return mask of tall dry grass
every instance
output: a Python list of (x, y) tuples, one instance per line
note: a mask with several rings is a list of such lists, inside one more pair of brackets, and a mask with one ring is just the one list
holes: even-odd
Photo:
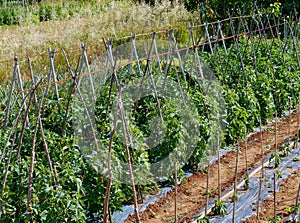
[(11, 75), (13, 62), (13, 58), (16, 54), (22, 63), (26, 60), (27, 56), (33, 56), (47, 51), (48, 47), (55, 48), (64, 48), (67, 52), (71, 60), (76, 60), (80, 54), (81, 44), (85, 42), (87, 46), (90, 55), (101, 53), (101, 42), (103, 37), (106, 38), (111, 37), (117, 39), (121, 37), (127, 36), (131, 33), (142, 33), (182, 26), (188, 27), (188, 25), (197, 22), (197, 15), (187, 11), (182, 4), (176, 3), (172, 6), (169, 1), (165, 0), (161, 4), (151, 7), (145, 4), (137, 5), (129, 1), (124, 0), (122, 1), (112, 1), (106, 4), (104, 8), (102, 4), (98, 6), (103, 8), (96, 14), (92, 13), (96, 10), (87, 7), (81, 12), (73, 17), (62, 20), (56, 20), (39, 23), (27, 22), (19, 26), (4, 27), (0, 27), (1, 38), (0, 43), (0, 61), (9, 60), (7, 63), (0, 63), (0, 82), (4, 80)]

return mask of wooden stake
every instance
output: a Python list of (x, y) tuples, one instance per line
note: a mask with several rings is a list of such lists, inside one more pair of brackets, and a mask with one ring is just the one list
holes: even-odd
[(233, 212), (232, 223), (236, 222), (235, 221), (235, 212), (236, 206), (237, 196), (236, 198), (237, 194), (237, 190), (236, 186), (237, 182), (238, 166), (239, 151), (240, 143), (240, 137), (238, 140), (238, 144), (236, 152), (236, 156), (235, 171), (234, 184), (233, 201)]
[(26, 207), (26, 218), (28, 219), (30, 218), (31, 210), (32, 189), (33, 183), (33, 176), (34, 168), (35, 154), (37, 134), (38, 130), (39, 122), (41, 118), (41, 109), (43, 105), (43, 99), (45, 94), (43, 92), (43, 96), (41, 100), (40, 101), (39, 109), (37, 111), (37, 115), (34, 132), (33, 136), (31, 153), (30, 164), (29, 174), (28, 181), (28, 193)]
[(80, 61), (78, 61), (76, 70), (74, 73), (73, 71), (66, 54), (64, 50), (62, 49), (63, 54), (65, 59), (68, 66), (69, 71), (73, 80), (72, 85), (70, 87), (70, 91), (68, 96), (67, 103), (65, 111), (65, 113), (62, 125), (61, 132), (62, 137), (65, 137), (65, 131), (67, 120), (67, 119), (70, 109), (72, 97), (75, 92), (76, 88), (76, 80), (77, 72)]
[(273, 175), (274, 179), (274, 190), (273, 188), (274, 192), (273, 190), (274, 202), (274, 220), (276, 217), (276, 174), (274, 171), (274, 177)]
[(218, 199), (220, 202), (221, 198), (221, 180), (220, 171), (221, 173), (220, 166), (220, 139), (218, 134), (217, 139), (217, 144), (218, 160)]
[[(2, 188), (2, 196), (3, 196), (5, 189), (5, 187), (7, 179), (9, 172), (10, 165), (12, 156), (13, 154), (14, 146), (18, 133), (17, 129), (14, 134), (13, 140), (11, 144), (11, 147), (8, 158), (6, 165), (6, 168), (3, 181)], [(22, 124), (21, 135), (18, 137), (23, 138), (23, 134), (26, 127), (26, 117), (28, 117), (28, 114), (29, 110), (32, 100), (32, 93), (30, 93), (29, 103), (26, 109), (25, 113), (25, 117)]]
[(248, 144), (247, 131), (247, 127), (245, 127), (245, 160), (246, 170), (246, 174), (244, 178), (245, 182), (244, 187), (245, 190), (248, 190), (250, 187), (250, 181), (248, 167)]
[(246, 170), (247, 176), (248, 174), (248, 155), (247, 151), (248, 147), (247, 149), (248, 145), (247, 132), (247, 128), (245, 128), (245, 134), (246, 138), (245, 145), (245, 158)]
[(275, 112), (275, 150), (276, 152), (278, 147), (277, 140), (277, 109)]
[(206, 198), (205, 213), (205, 217), (207, 216), (208, 212), (208, 208), (209, 192), (209, 185), (210, 169), (210, 164), (208, 159), (207, 164), (208, 164), (207, 169), (207, 175), (206, 190)]
[[(297, 194), (296, 199), (295, 207), (298, 207), (299, 203), (299, 199), (300, 189), (300, 184), (299, 182), (298, 190)], [(298, 211), (298, 219), (299, 217), (298, 221), (300, 222), (300, 215), (299, 211), (295, 209), (295, 213), (294, 214), (296, 215)]]
[(296, 140), (295, 144), (296, 142), (296, 147), (294, 148), (298, 149), (299, 134), (299, 114), (300, 100), (300, 93), (299, 91), (298, 98), (297, 113), (297, 136)]
[[(41, 117), (39, 121), (40, 132), (44, 148), (46, 153), (46, 157), (49, 165), (50, 170), (53, 175), (53, 183), (56, 187), (57, 178), (57, 174), (54, 171), (53, 165), (51, 160), (50, 153), (48, 147), (48, 146), (44, 132), (43, 125)], [(39, 103), (37, 97), (36, 91), (38, 85), (41, 83), (42, 79), (38, 80), (38, 83), (35, 83), (33, 70), (32, 67), (30, 58), (28, 58), (28, 63), (31, 76), (32, 84), (36, 89), (34, 90), (33, 91), (34, 99), (37, 112), (39, 109)], [(17, 156), (19, 158), (20, 151), (22, 143), (22, 137), (20, 137), (20, 140), (18, 145)], [(42, 100), (40, 100), (40, 104), (43, 104), (44, 96), (45, 92), (44, 91), (42, 98)]]
[(291, 139), (291, 115), (292, 101), (290, 97), (289, 104), (289, 121), (288, 136), (290, 142)]
[(264, 155), (263, 148), (263, 140), (262, 127), (262, 123), (260, 119), (260, 132), (261, 148), (261, 173), (259, 185), (258, 197), (257, 204), (257, 222), (259, 222), (259, 212), (260, 206), (261, 194), (262, 184), (262, 180), (264, 176), (264, 172), (263, 159), (263, 153)]
[[(125, 114), (123, 103), (121, 97), (121, 85), (120, 85), (118, 90), (120, 95), (118, 99), (119, 106), (121, 114), (122, 130), (124, 138), (125, 147), (127, 158), (127, 162), (129, 171), (130, 181), (132, 188), (132, 192), (134, 204), (134, 208), (136, 220), (136, 223), (139, 223), (140, 221), (139, 213), (138, 208), (137, 194), (136, 193), (134, 177), (131, 161), (131, 157), (129, 149), (129, 147), (133, 148), (133, 143), (128, 127), (126, 123), (126, 119)], [(127, 142), (127, 137), (129, 142), (128, 144)]]
[(104, 214), (103, 221), (104, 223), (108, 223), (109, 213), (109, 206), (110, 194), (112, 182), (113, 172), (112, 174), (111, 163), (112, 150), (113, 142), (113, 138), (117, 128), (118, 119), (117, 121), (118, 115), (118, 110), (119, 104), (118, 104), (120, 99), (121, 91), (118, 91), (118, 102), (116, 106), (116, 111), (114, 115), (114, 118), (113, 129), (110, 136), (110, 139), (108, 151), (108, 159), (107, 157), (108, 165), (108, 174), (107, 185), (104, 203)]
[(174, 218), (175, 216), (174, 220), (175, 218), (174, 222), (177, 223), (178, 219), (177, 218), (177, 191), (178, 183), (177, 179), (178, 181), (177, 176), (177, 166), (175, 161), (174, 177), (175, 193), (175, 203), (174, 210), (175, 214)]

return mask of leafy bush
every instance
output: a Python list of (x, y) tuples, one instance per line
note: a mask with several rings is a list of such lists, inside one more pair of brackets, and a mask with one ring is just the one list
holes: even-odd
[(21, 12), (20, 12), (18, 8), (13, 8), (7, 7), (9, 8), (0, 8), (0, 25), (18, 25), (19, 23), (19, 17)]

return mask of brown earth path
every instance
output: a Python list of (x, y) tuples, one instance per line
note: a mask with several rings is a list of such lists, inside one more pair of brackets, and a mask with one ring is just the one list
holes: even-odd
[[(187, 178), (185, 182), (178, 186), (177, 201), (177, 207), (179, 222), (190, 222), (192, 217), (196, 215), (205, 205), (206, 200), (205, 191), (207, 174), (204, 172), (196, 172), (191, 177)], [(174, 222), (174, 199), (175, 191), (172, 190), (164, 197), (159, 200), (154, 204), (148, 206), (146, 210), (140, 213), (141, 222), (145, 223), (147, 222), (151, 223)], [(235, 157), (235, 152), (229, 152), (221, 158), (221, 189), (222, 193), (227, 189), (233, 185), (234, 179)], [(292, 135), (296, 134), (298, 128), (297, 125), (297, 113), (292, 113), (291, 115), (286, 117), (277, 123), (277, 142), (280, 146), (285, 140), (289, 138), (288, 131), (290, 127), (291, 136)], [(260, 137), (260, 133), (255, 133), (247, 140), (248, 164), (248, 171), (259, 164), (261, 159), (260, 152), (261, 146)], [(275, 123), (270, 123), (262, 133), (263, 143), (263, 147), (269, 146), (269, 148), (264, 150), (264, 158), (269, 154), (275, 151)], [(210, 169), (209, 190), (211, 191), (209, 199), (217, 198), (218, 184), (218, 166), (215, 162)], [(239, 156), (238, 171), (238, 181), (243, 179), (246, 172), (245, 159), (245, 143), (241, 143), (241, 152)], [(135, 218), (132, 214), (125, 222), (135, 222)]]
[[(294, 208), (295, 206), (296, 198), (298, 190), (298, 186), (300, 182), (300, 169), (297, 169), (299, 170), (293, 172), (290, 176), (282, 181), (279, 192), (276, 193), (276, 215), (280, 217), (280, 222), (284, 222), (288, 217), (291, 214), (287, 212), (286, 208), (289, 207)], [(274, 202), (273, 198), (271, 198), (266, 200), (262, 205), (261, 203), (261, 210), (259, 214), (259, 222), (263, 223), (264, 222), (269, 222), (267, 218), (275, 216), (274, 215)], [(256, 223), (257, 221), (257, 216), (255, 215), (243, 222), (246, 223)]]

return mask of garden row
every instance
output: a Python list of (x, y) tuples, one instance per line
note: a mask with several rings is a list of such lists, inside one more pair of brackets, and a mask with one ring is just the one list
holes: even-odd
[[(291, 42), (283, 46), (281, 41), (277, 39), (269, 39), (265, 42), (259, 39), (250, 39), (243, 38), (238, 45), (234, 44), (226, 51), (218, 49), (214, 54), (205, 54), (204, 57), (211, 67), (215, 68), (214, 73), (222, 84), (223, 93), (225, 98), (227, 111), (225, 135), (223, 145), (225, 147), (242, 139), (246, 139), (246, 135), (261, 124), (269, 124), (261, 137), (259, 132), (243, 143), (243, 154), (248, 143), (248, 153), (251, 149), (251, 154), (239, 158), (238, 169), (238, 175), (234, 176), (233, 167), (235, 160), (234, 151), (221, 158), (221, 174), (222, 190), (218, 184), (218, 168), (216, 163), (211, 169), (210, 176), (205, 173), (196, 174), (185, 184), (178, 188), (178, 195), (173, 191), (154, 205), (150, 205), (148, 209), (141, 214), (141, 221), (146, 222), (155, 222), (171, 220), (175, 218), (174, 207), (179, 208), (177, 213), (179, 221), (190, 220), (195, 216), (200, 207), (205, 206), (205, 194), (209, 193), (209, 198), (216, 198), (218, 189), (224, 191), (232, 185), (234, 181), (248, 179), (247, 171), (260, 163), (260, 151), (263, 150), (264, 158), (269, 154), (274, 153), (271, 157), (275, 159), (275, 168), (280, 164), (280, 158), (276, 150), (283, 142), (299, 131), (296, 124), (291, 125), (291, 120), (297, 124), (297, 115), (288, 118), (279, 125), (268, 123), (277, 116), (284, 116), (284, 112), (298, 107), (299, 77), (299, 70), (297, 62), (297, 51), (293, 51), (295, 43)], [(217, 207), (213, 209), (215, 214), (227, 213), (223, 202), (217, 202)], [(203, 179), (208, 177), (211, 183), (207, 186)], [(192, 157), (189, 164), (192, 164), (193, 158), (197, 159), (197, 155)], [(134, 217), (130, 217), (128, 222), (132, 221)], [(200, 149), (197, 154), (203, 154)]]

